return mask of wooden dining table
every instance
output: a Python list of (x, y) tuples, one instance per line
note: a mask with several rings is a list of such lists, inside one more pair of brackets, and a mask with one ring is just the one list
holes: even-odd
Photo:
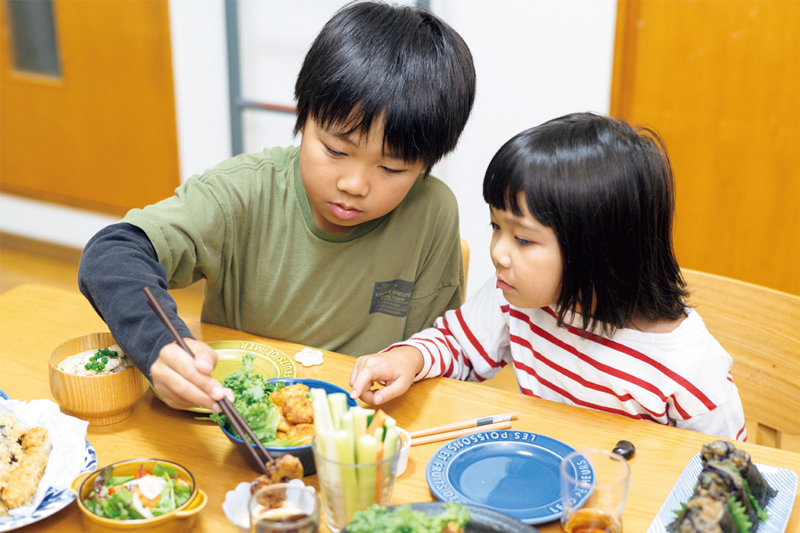
[[(405, 394), (381, 407), (402, 427), (411, 431), (514, 411), (519, 415), (512, 423), (512, 429), (546, 435), (576, 449), (595, 448), (611, 450), (621, 438), (633, 442), (637, 451), (629, 463), (631, 468), (630, 489), (623, 515), (624, 530), (629, 533), (646, 531), (689, 461), (712, 436), (539, 399), (474, 383), (438, 378), (417, 383)], [(169, 408), (148, 390), (135, 406), (130, 417), (108, 426), (89, 426), (86, 438), (96, 451), (99, 467), (126, 459), (146, 457), (176, 461), (189, 469), (208, 496), (208, 503), (196, 519), (194, 531), (213, 533), (237, 530), (226, 518), (221, 507), (227, 492), (257, 476), (215, 423), (197, 418), (197, 413)], [(48, 356), (56, 346), (74, 337), (109, 330), (80, 293), (41, 285), (22, 285), (0, 294), (0, 386), (13, 400), (53, 399), (48, 382)], [(406, 472), (395, 483), (391, 504), (436, 501), (426, 481), (426, 468), (430, 459), (446, 442), (437, 442), (412, 447)], [(293, 357), (303, 346), (191, 320), (188, 325), (196, 338), (205, 341), (239, 340), (267, 345)], [(324, 380), (347, 388), (354, 359), (350, 356), (324, 351), (324, 364), (308, 367), (296, 364), (297, 376)], [(737, 445), (750, 453), (754, 462), (789, 469), (800, 475), (800, 454), (742, 442)], [(62, 510), (27, 527), (25, 532), (48, 531), (69, 532), (82, 530), (81, 515), (75, 501)], [(796, 496), (786, 532), (800, 532), (800, 505)], [(560, 532), (558, 521), (535, 525), (542, 533)], [(305, 483), (318, 486), (316, 474), (305, 478)]]

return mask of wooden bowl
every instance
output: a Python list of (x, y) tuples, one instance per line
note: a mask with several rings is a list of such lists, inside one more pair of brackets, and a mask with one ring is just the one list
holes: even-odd
[(110, 347), (116, 342), (109, 332), (86, 335), (72, 339), (56, 347), (49, 356), (49, 375), (50, 389), (56, 401), (63, 410), (84, 420), (88, 421), (90, 425), (106, 425), (118, 422), (128, 417), (132, 413), (134, 404), (141, 398), (149, 386), (149, 382), (137, 368), (132, 367), (116, 373), (102, 376), (79, 376), (62, 372), (57, 367), (66, 357), (90, 350)]

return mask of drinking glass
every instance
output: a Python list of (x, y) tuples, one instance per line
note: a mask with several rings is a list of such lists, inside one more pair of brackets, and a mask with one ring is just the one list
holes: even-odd
[(382, 461), (366, 464), (354, 464), (339, 462), (325, 456), (318, 448), (319, 443), (316, 438), (312, 446), (317, 472), (321, 496), (325, 511), (326, 524), (333, 533), (338, 533), (352, 520), (356, 511), (364, 510), (375, 504), (386, 507), (390, 504), (392, 490), (396, 475), (399, 453), (395, 453)]
[(562, 459), (560, 469), (561, 491), (561, 500), (564, 511), (561, 520), (563, 530), (567, 533), (622, 533), (622, 515), (629, 487), (630, 469), (626, 459), (616, 453), (591, 449), (572, 452)]
[(317, 533), (319, 529), (320, 517), (320, 502), (315, 490), (311, 487), (292, 483), (281, 483), (267, 486), (260, 489), (250, 497), (248, 508), (250, 516), (250, 533)]

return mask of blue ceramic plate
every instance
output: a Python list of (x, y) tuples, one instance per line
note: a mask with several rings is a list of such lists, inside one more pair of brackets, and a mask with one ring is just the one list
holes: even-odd
[[(304, 476), (315, 474), (316, 470), (311, 443), (303, 446), (287, 447), (265, 447), (268, 452), (275, 458), (285, 454), (295, 455), (300, 460), (304, 469)], [(348, 406), (352, 407), (357, 405), (356, 401), (350, 398), (348, 392), (340, 386), (320, 380), (310, 378), (287, 377), (283, 378), (268, 379), (272, 383), (282, 382), (287, 386), (299, 383), (307, 385), (310, 389), (317, 388), (325, 390), (327, 394), (338, 392), (347, 394)], [(260, 473), (258, 466), (250, 453), (246, 449), (246, 445), (255, 446), (249, 442), (245, 444), (243, 440), (228, 431), (225, 427), (221, 427), (224, 434), (235, 446), (251, 468)]]
[(7, 394), (4, 391), (0, 390), (0, 398), (4, 399), (8, 399), (9, 398)]
[(490, 509), (510, 516), (528, 524), (538, 524), (561, 518), (559, 470), (561, 459), (573, 451), (572, 447), (549, 437), (533, 433), (513, 430), (501, 430), (474, 433), (454, 440), (440, 448), (429, 460), (426, 472), (427, 483), (432, 493), (441, 501), (451, 501)]
[[(766, 508), (769, 518), (758, 526), (758, 533), (781, 533), (785, 532), (797, 491), (798, 481), (797, 474), (792, 470), (756, 463), (755, 465), (771, 487), (778, 491), (777, 495), (771, 499)], [(648, 529), (648, 533), (666, 533), (666, 527), (672, 522), (675, 517), (674, 511), (681, 508), (681, 504), (685, 502), (691, 497), (698, 477), (702, 469), (702, 464), (699, 451), (691, 459), (678, 479), (663, 505)]]
[[(34, 513), (28, 516), (16, 518), (12, 517), (4, 517), (0, 518), (0, 532), (4, 532), (14, 530), (41, 520), (59, 511), (68, 505), (75, 499), (75, 495), (70, 488), (58, 490), (51, 487), (48, 491), (44, 499)], [(97, 459), (95, 450), (86, 440), (86, 448), (83, 463), (83, 467), (79, 473), (90, 472), (97, 470)]]

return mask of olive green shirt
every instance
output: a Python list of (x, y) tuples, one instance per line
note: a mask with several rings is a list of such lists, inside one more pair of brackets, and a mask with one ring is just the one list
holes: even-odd
[(342, 234), (327, 233), (315, 224), (299, 171), (299, 148), (289, 146), (236, 157), (182, 183), (174, 196), (150, 206), (130, 211), (123, 221), (143, 229), (154, 246), (172, 288), (182, 288), (203, 278), (207, 279), (202, 314), (203, 321), (260, 335), (356, 356), (378, 351), (431, 325), (438, 316), (461, 305), (465, 293), (456, 198), (444, 183), (433, 177), (419, 177), (400, 206), (382, 218), (364, 223)]

